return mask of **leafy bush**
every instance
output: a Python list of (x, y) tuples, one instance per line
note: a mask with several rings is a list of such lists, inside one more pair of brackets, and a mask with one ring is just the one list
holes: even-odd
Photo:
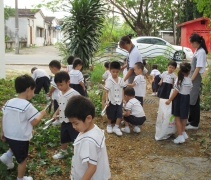
[(103, 80), (102, 76), (105, 71), (104, 64), (103, 63), (99, 63), (95, 65), (93, 71), (91, 73), (91, 82), (92, 84), (96, 84), (102, 82), (102, 78)]

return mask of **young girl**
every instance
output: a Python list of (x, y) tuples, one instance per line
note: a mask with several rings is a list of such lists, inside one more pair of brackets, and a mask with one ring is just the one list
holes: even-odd
[(161, 79), (159, 83), (157, 84), (161, 86), (159, 87), (157, 95), (159, 98), (168, 99), (169, 99), (170, 94), (173, 87), (173, 85), (177, 77), (176, 76), (174, 73), (175, 70), (177, 66), (177, 63), (174, 61), (170, 61), (168, 64), (168, 71), (164, 71), (160, 76)]
[(174, 143), (178, 144), (179, 143), (184, 143), (188, 136), (185, 131), (189, 110), (190, 96), (190, 92), (192, 88), (192, 81), (188, 76), (190, 72), (191, 68), (191, 65), (188, 63), (181, 63), (180, 65), (180, 69), (178, 73), (178, 78), (175, 84), (173, 93), (170, 98), (166, 101), (166, 104), (169, 105), (173, 99), (172, 106), (172, 113), (175, 117), (176, 125), (178, 133), (178, 136), (175, 140), (174, 138)]
[(153, 93), (152, 94), (153, 96), (157, 95), (157, 92), (159, 87), (158, 83), (159, 83), (161, 79), (160, 78), (160, 71), (156, 69), (159, 67), (155, 64), (152, 66), (152, 72), (151, 70), (150, 76), (154, 77), (153, 78), (152, 83), (152, 89)]
[(69, 74), (70, 78), (70, 87), (74, 89), (80, 93), (81, 95), (86, 96), (86, 92), (85, 94), (86, 89), (83, 80), (84, 82), (84, 78), (80, 70), (81, 70), (83, 63), (81, 59), (78, 58), (73, 61), (73, 70), (71, 70)]

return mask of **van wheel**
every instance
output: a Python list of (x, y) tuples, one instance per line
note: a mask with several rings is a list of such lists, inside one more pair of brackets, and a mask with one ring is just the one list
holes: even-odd
[(187, 58), (186, 57), (186, 56), (184, 52), (182, 51), (176, 51), (174, 54), (173, 60), (177, 61), (181, 61)]

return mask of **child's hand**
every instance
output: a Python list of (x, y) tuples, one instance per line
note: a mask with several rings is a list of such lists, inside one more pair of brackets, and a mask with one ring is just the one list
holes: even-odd
[(49, 92), (46, 94), (50, 97), (53, 95), (51, 94), (53, 93)]
[(109, 101), (107, 101), (106, 100), (105, 105), (109, 106)]
[(41, 111), (40, 110), (40, 114), (43, 116), (46, 115), (46, 110), (45, 109)]
[(157, 84), (161, 86), (162, 85), (162, 81), (161, 81)]
[(167, 105), (168, 105), (172, 102), (169, 100), (168, 100), (164, 103)]
[(3, 132), (1, 134), (1, 139), (2, 141), (6, 141), (6, 139)]

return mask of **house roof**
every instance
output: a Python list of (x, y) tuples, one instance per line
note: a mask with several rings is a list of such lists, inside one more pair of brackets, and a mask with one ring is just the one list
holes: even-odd
[(35, 10), (31, 9), (18, 9), (18, 12), (19, 16), (23, 16), (32, 17), (38, 12), (41, 10), (39, 9), (33, 9)]
[(50, 17), (46, 16), (45, 18), (45, 22), (51, 22), (56, 18), (54, 17)]
[(190, 24), (200, 21), (205, 20), (205, 21), (209, 21), (211, 19), (208, 18), (203, 17), (199, 18), (189, 21), (182, 23), (177, 25), (177, 27), (180, 27)]

